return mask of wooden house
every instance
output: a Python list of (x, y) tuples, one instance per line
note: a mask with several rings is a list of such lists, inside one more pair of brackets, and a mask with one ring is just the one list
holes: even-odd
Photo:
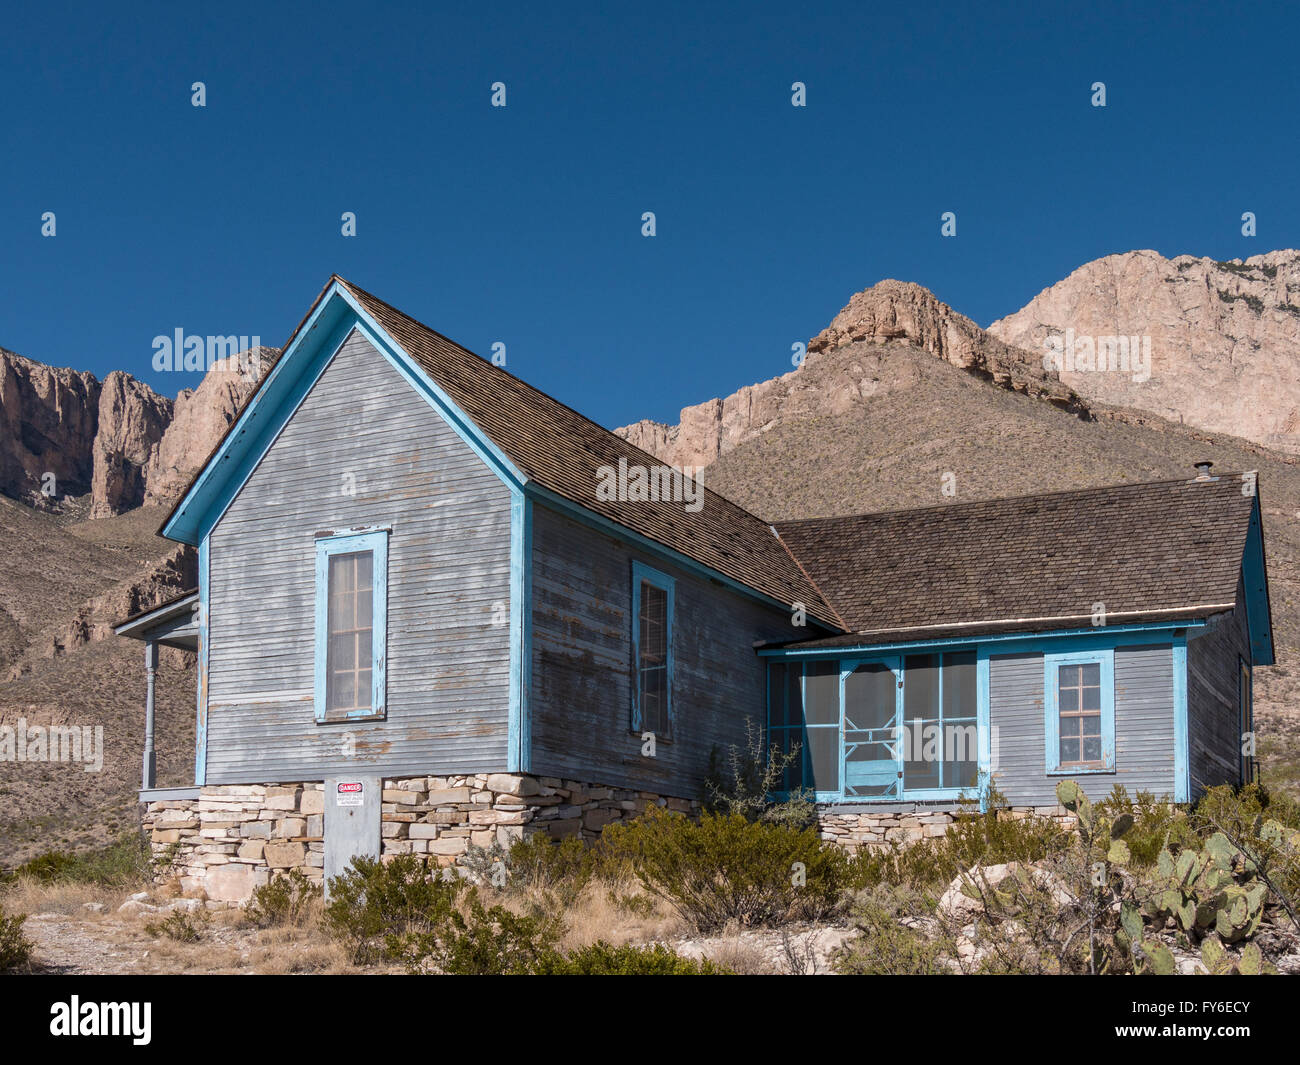
[(1197, 475), (1188, 479), (771, 526), (347, 281), (332, 278), (162, 527), (162, 536), (198, 547), (199, 588), (119, 626), (118, 633), (145, 640), (151, 679), (159, 643), (198, 650), (197, 737), (193, 788), (154, 788), (151, 701), (142, 799), (156, 846), (174, 848), (189, 891), (235, 900), (282, 868), (333, 876), (356, 854), (421, 853), (450, 864), (469, 851), (534, 831), (590, 834), (653, 803), (688, 812), (701, 799), (711, 755), (745, 743), (748, 722), (783, 749), (799, 748), (785, 785), (815, 792), (825, 833), (854, 846), (941, 832), (959, 805), (998, 790), (1014, 807), (1055, 809), (1054, 783), (1069, 775), (1100, 796), (1117, 784), (1186, 802), (1205, 786), (1247, 777), (1252, 669), (1274, 661), (1258, 494), (1252, 477)]

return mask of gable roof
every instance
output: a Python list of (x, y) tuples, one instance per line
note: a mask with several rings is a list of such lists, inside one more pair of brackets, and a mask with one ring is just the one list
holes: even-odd
[(168, 531), (210, 466), (225, 459), (223, 452), (236, 437), (275, 374), (284, 374), (292, 351), (321, 305), (338, 293), (385, 334), (534, 488), (540, 488), (665, 547), (760, 594), (784, 604), (804, 603), (808, 614), (836, 631), (835, 615), (766, 523), (705, 487), (699, 511), (687, 511), (681, 503), (604, 500), (598, 498), (599, 467), (617, 467), (621, 459), (630, 466), (663, 467), (660, 460), (335, 274), (286, 342), (282, 358), (247, 399), (223, 437), (162, 526)]
[[(834, 646), (907, 639), (1090, 627), (1094, 604), (1104, 604), (1107, 624), (1189, 620), (1234, 608), (1248, 542), (1256, 541), (1258, 495), (1244, 495), (1241, 476), (1228, 474), (1209, 480), (1176, 480), (1064, 492), (855, 516), (777, 523), (779, 535), (840, 614), (852, 634), (801, 643)], [(1252, 628), (1268, 618), (1266, 585), (1262, 611), (1252, 611)]]

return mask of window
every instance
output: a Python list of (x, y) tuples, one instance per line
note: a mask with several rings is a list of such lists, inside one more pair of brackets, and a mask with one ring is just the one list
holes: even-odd
[(1048, 772), (1062, 774), (1113, 771), (1115, 762), (1114, 709), (1114, 650), (1045, 655), (1046, 767)]
[(865, 658), (770, 662), (768, 673), (768, 729), (766, 746), (787, 755), (798, 746), (800, 757), (785, 772), (779, 788), (786, 794), (801, 788), (812, 790), (819, 801), (868, 801), (955, 798), (978, 787), (977, 656), (972, 650), (910, 655), (887, 655)]
[(651, 732), (660, 740), (670, 739), (672, 731), (673, 604), (674, 579), (639, 563), (633, 562), (633, 646), (635, 682), (633, 692), (632, 730), (638, 733)]
[(904, 659), (904, 790), (909, 791), (976, 787), (977, 782), (977, 739), (976, 656), (973, 651), (909, 655)]
[(344, 721), (383, 717), (385, 713), (387, 530), (335, 534), (316, 539), (316, 593), (315, 710), (317, 722)]
[(1239, 657), (1238, 683), (1240, 746), (1240, 764), (1239, 771), (1241, 783), (1250, 783), (1254, 778), (1253, 706), (1252, 678), (1251, 667), (1245, 660)]

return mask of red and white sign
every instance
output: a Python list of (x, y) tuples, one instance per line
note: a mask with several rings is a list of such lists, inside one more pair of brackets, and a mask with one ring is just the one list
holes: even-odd
[(343, 807), (363, 806), (364, 801), (364, 783), (359, 781), (341, 782), (337, 785), (336, 794), (336, 806)]

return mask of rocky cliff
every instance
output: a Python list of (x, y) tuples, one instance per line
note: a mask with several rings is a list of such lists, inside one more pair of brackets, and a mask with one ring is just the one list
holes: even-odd
[[(1077, 392), (1093, 401), (1152, 412), (1169, 420), (1234, 435), (1289, 453), (1300, 453), (1300, 251), (1282, 250), (1228, 263), (1184, 255), (1171, 260), (1146, 249), (1110, 256), (1088, 263), (1037, 296), (1021, 310), (990, 325), (988, 332), (1006, 342), (1042, 357), (1051, 338), (1077, 355), (1074, 368), (1064, 367), (1060, 379)], [(1150, 350), (1149, 375), (1102, 362), (1097, 353), (1126, 339)]]
[(124, 372), (114, 370), (102, 383), (89, 373), (47, 366), (0, 348), (0, 494), (50, 511), (71, 508), (94, 519), (122, 513), (142, 505), (170, 505), (179, 495), (232, 421), (235, 413), (279, 354), (274, 348), (257, 348), (216, 364), (195, 390), (183, 390), (175, 403)]
[(173, 420), (149, 459), (145, 474), (146, 490), (144, 500), (146, 505), (169, 505), (177, 499), (223, 435), (240, 407), (278, 356), (278, 349), (259, 347), (217, 363), (207, 373), (197, 389), (181, 391), (176, 400)]
[[(907, 386), (915, 374), (914, 364), (888, 359), (886, 346), (906, 344), (1006, 390), (1038, 398), (1081, 415), (1087, 406), (1053, 371), (1045, 370), (1040, 359), (989, 335), (970, 319), (952, 310), (920, 285), (887, 280), (853, 296), (827, 327), (809, 342), (805, 361), (797, 371), (742, 389), (732, 395), (683, 409), (676, 427), (645, 420), (616, 431), (626, 439), (676, 466), (706, 466), (733, 448), (782, 422), (807, 416), (842, 414), (869, 397)], [(862, 357), (842, 361), (835, 374), (809, 373), (832, 353), (856, 344), (865, 344)]]

